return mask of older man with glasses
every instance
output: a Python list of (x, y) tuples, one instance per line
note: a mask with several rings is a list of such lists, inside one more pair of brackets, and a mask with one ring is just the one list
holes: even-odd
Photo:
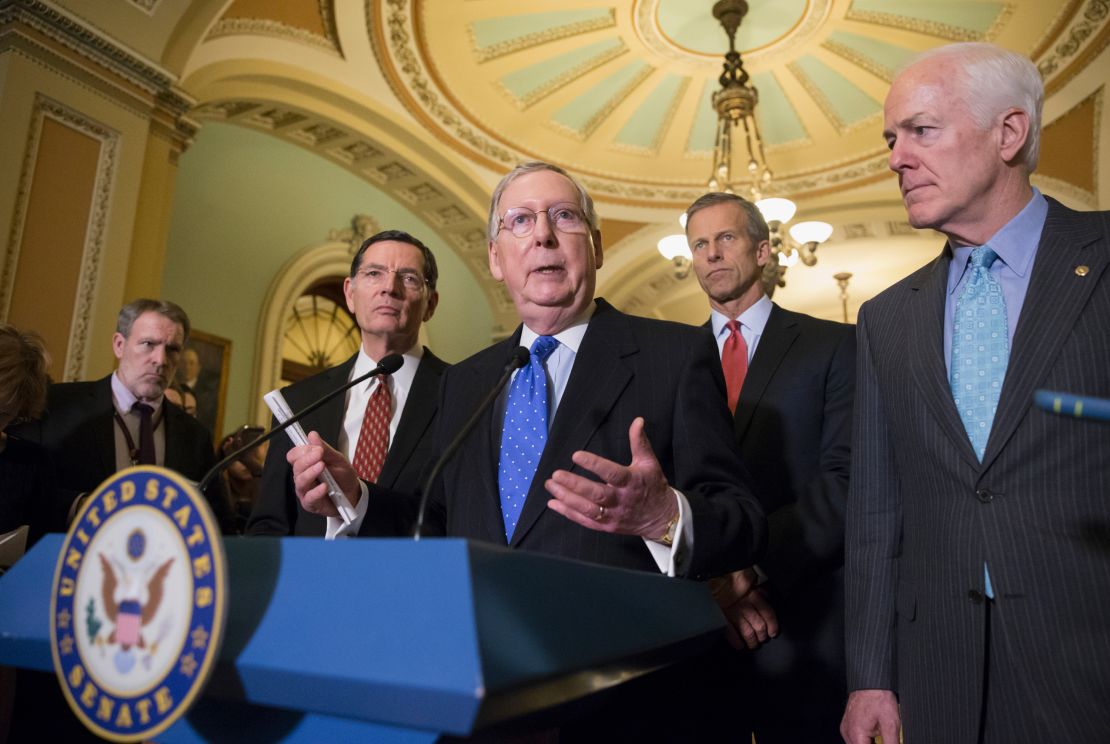
[[(415, 493), (431, 447), (432, 425), (436, 415), (438, 382), (447, 365), (418, 342), (420, 326), (432, 317), (438, 303), (436, 262), (430, 248), (408, 233), (392, 229), (369, 237), (353, 257), (349, 278), (344, 279), (344, 293), (348, 309), (353, 313), (361, 334), (360, 350), (347, 361), (288, 387), (282, 393), (295, 411), (375, 367), (387, 354), (402, 354), (405, 362), (396, 373), (371, 379), (329, 402), (303, 420), (304, 429), (316, 431), (354, 463), (358, 477), (402, 493)], [(286, 458), (292, 442), (284, 436), (273, 439), (264, 466), (260, 490), (245, 531), (252, 535), (301, 535), (333, 537), (351, 532), (367, 536), (395, 535), (399, 527), (377, 520), (363, 520), (359, 525), (342, 528), (337, 520), (330, 526), (322, 515), (304, 511), (293, 489), (292, 472)]]
[[(735, 448), (721, 369), (713, 339), (700, 328), (625, 315), (594, 295), (603, 248), (592, 198), (563, 169), (544, 163), (525, 163), (504, 177), (493, 193), (489, 216), (488, 263), (493, 277), (504, 284), (522, 322), (511, 336), (444, 372), (433, 450), (441, 453), (478, 407), (519, 347), (530, 349), (529, 363), (518, 370), (493, 407), (481, 417), (430, 493), (424, 534), (456, 536), (607, 565), (701, 579), (750, 565), (759, 559), (765, 543), (766, 521)], [(699, 685), (704, 679), (700, 659), (691, 670), (671, 672), (655, 687), (648, 679), (567, 734), (567, 739), (649, 738), (655, 740), (734, 738), (735, 732), (701, 730)], [(310, 444), (291, 452), (295, 487), (303, 508), (338, 523), (337, 510), (316, 480), (324, 463), (365, 521), (396, 522), (407, 501), (373, 484), (361, 484), (344, 457), (310, 433)]]
[[(734, 447), (720, 366), (713, 341), (698, 328), (624, 315), (593, 294), (603, 249), (592, 199), (563, 169), (544, 163), (525, 163), (504, 177), (492, 196), (489, 220), (489, 267), (494, 278), (505, 285), (523, 324), (508, 338), (444, 372), (433, 451), (441, 452), (473, 413), (519, 345), (530, 349), (530, 363), (515, 372), (510, 384), (451, 461), (431, 494), (425, 534), (466, 537), (598, 563), (689, 577), (707, 577), (753, 564), (765, 545), (765, 520)], [(294, 487), (304, 509), (338, 522), (336, 509), (316, 479), (324, 461), (351, 502), (368, 520), (396, 518), (396, 499), (373, 484), (363, 489), (347, 460), (310, 433), (311, 444), (293, 451)]]

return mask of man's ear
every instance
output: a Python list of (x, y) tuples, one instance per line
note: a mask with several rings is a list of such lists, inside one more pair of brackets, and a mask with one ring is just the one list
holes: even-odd
[(757, 265), (764, 268), (770, 259), (771, 261), (771, 252), (769, 240), (763, 240), (757, 245), (755, 250), (756, 252)]
[(353, 298), (352, 278), (348, 276), (344, 278), (343, 287), (343, 293), (348, 311), (353, 315), (355, 314), (355, 308)]
[(504, 276), (499, 263), (499, 250), (494, 240), (488, 243), (488, 256), (490, 273), (496, 281), (503, 281)]
[(593, 240), (593, 247), (595, 258), (595, 268), (601, 268), (603, 261), (603, 248), (601, 234), (600, 230), (594, 230), (592, 234)]
[(435, 310), (438, 305), (438, 301), (439, 297), (438, 292), (433, 290), (430, 294), (422, 322), (427, 322), (433, 317)]
[(1000, 124), (1001, 129), (1000, 150), (1000, 155), (1006, 163), (1013, 163), (1023, 149), (1030, 135), (1030, 121), (1028, 113), (1019, 108), (1011, 108), (1002, 114)]
[(113, 350), (114, 354), (117, 359), (122, 359), (124, 349), (126, 342), (126, 338), (121, 333), (117, 332), (113, 336)]

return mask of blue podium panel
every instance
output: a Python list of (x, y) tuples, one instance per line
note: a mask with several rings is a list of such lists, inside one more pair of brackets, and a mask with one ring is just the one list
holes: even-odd
[[(258, 741), (311, 741), (371, 738), (413, 744), (433, 739), (438, 731), (459, 735), (573, 701), (688, 657), (713, 642), (725, 623), (705, 585), (457, 539), (324, 541), (316, 538), (229, 538), (225, 540), (229, 583), (227, 624), (219, 662), (201, 700), (187, 718), (163, 733), (166, 741), (203, 741), (232, 730)], [(49, 534), (0, 579), (0, 664), (50, 671), (48, 599), (62, 536)]]
[(471, 591), (470, 568), (465, 541), (351, 540), (328, 542), (312, 538), (242, 538), (225, 540), (231, 583), (228, 631), (221, 659), (234, 663), (234, 674), (210, 685), (210, 692), (278, 708), (348, 716), (406, 726), (435, 725), (438, 731), (469, 732), (477, 714), (483, 686)]
[(47, 534), (0, 579), (0, 665), (46, 671), (53, 671), (49, 640), (50, 591), (63, 538), (61, 534)]

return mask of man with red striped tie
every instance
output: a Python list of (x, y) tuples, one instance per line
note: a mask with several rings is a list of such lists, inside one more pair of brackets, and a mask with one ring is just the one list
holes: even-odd
[[(734, 645), (751, 653), (723, 652), (722, 705), (716, 706), (763, 744), (779, 742), (839, 742), (839, 723), (845, 697), (842, 582), (844, 515), (848, 484), (855, 345), (853, 327), (786, 310), (771, 301), (763, 273), (771, 255), (767, 224), (755, 204), (729, 193), (708, 193), (688, 207), (686, 229), (696, 276), (712, 307), (709, 327), (718, 343), (739, 452), (753, 479), (770, 526), (768, 553), (758, 565), (714, 582), (715, 594), (739, 636)], [(806, 716), (797, 715), (798, 700), (804, 700)]]

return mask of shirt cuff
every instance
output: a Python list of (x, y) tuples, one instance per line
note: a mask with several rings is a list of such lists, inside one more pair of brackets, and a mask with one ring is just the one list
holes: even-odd
[(359, 484), (361, 496), (354, 508), (354, 518), (349, 524), (345, 524), (339, 517), (327, 517), (326, 524), (325, 540), (333, 540), (339, 538), (346, 538), (357, 535), (367, 512), (369, 495), (366, 483), (360, 479)]
[(679, 512), (678, 522), (675, 527), (674, 539), (670, 546), (645, 538), (644, 541), (661, 572), (668, 576), (675, 576), (684, 573), (686, 561), (692, 550), (694, 542), (693, 525), (693, 520), (689, 518), (690, 506), (685, 496), (678, 490), (671, 488), (671, 492), (675, 495)]

